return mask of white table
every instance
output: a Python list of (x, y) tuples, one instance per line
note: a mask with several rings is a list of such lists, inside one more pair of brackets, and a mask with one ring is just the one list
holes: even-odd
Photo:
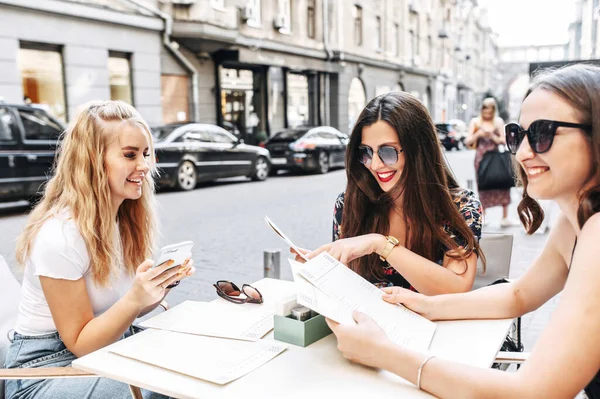
[[(73, 362), (73, 367), (136, 386), (178, 398), (264, 398), (277, 397), (310, 399), (328, 394), (343, 393), (345, 397), (364, 399), (376, 395), (382, 397), (427, 398), (433, 397), (397, 376), (385, 371), (372, 369), (351, 363), (345, 359), (337, 349), (337, 343), (335, 335), (331, 335), (305, 348), (289, 345), (288, 349), (270, 362), (247, 375), (226, 385), (218, 385), (110, 353), (110, 346), (85, 356)], [(469, 321), (440, 321), (429, 351), (439, 357), (479, 367), (490, 367), (508, 331), (512, 320), (475, 320)], [(293, 283), (288, 281), (264, 279), (254, 284), (266, 298), (272, 299), (271, 293), (281, 293), (293, 289)], [(272, 339), (271, 332), (263, 339)]]

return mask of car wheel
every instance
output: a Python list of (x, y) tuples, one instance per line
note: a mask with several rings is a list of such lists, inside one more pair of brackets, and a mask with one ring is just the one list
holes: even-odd
[(329, 155), (325, 152), (320, 152), (318, 158), (317, 173), (324, 174), (328, 173), (328, 172), (330, 168), (330, 162)]
[(255, 181), (262, 181), (266, 180), (269, 175), (269, 171), (270, 169), (269, 164), (266, 159), (267, 158), (262, 157), (258, 157), (255, 164), (255, 170), (253, 175), (252, 176), (252, 180)]
[(184, 161), (179, 167), (177, 173), (177, 187), (179, 190), (186, 191), (192, 190), (196, 187), (197, 183), (197, 174), (195, 166), (192, 162), (188, 161)]

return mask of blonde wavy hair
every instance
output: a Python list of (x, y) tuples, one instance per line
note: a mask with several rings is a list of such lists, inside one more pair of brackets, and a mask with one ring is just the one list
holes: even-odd
[[(157, 229), (154, 177), (156, 173), (152, 136), (148, 125), (131, 105), (121, 101), (105, 101), (86, 104), (78, 115), (68, 126), (59, 145), (51, 179), (47, 183), (42, 199), (31, 213), (26, 226), (17, 243), (17, 260), (23, 266), (30, 255), (31, 245), (44, 222), (65, 209), (69, 211), (85, 243), (91, 263), (90, 268), (95, 283), (100, 286), (109, 286), (111, 275), (118, 266), (120, 257), (133, 275), (139, 264), (151, 256)], [(142, 181), (142, 197), (136, 200), (125, 200), (120, 207), (117, 215), (121, 248), (114, 244), (116, 222), (113, 218), (111, 196), (105, 162), (106, 150), (112, 135), (118, 134), (119, 124), (127, 124), (140, 128), (148, 137), (150, 157), (149, 161), (150, 171)]]

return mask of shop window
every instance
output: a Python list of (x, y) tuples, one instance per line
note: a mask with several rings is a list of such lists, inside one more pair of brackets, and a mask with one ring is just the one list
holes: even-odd
[(351, 131), (360, 113), (366, 105), (366, 99), (365, 88), (362, 82), (359, 78), (353, 78), (350, 87), (348, 97), (348, 125), (349, 131)]
[(132, 87), (131, 80), (131, 68), (130, 55), (122, 53), (110, 52), (108, 62), (110, 88), (111, 100), (121, 100), (133, 105)]
[(18, 56), (18, 63), (21, 76), (25, 104), (34, 104), (43, 108), (57, 118), (63, 121), (67, 120), (65, 96), (64, 75), (62, 56), (60, 48), (53, 46), (22, 44)]
[(287, 73), (287, 118), (288, 126), (293, 127), (309, 124), (309, 118), (310, 120), (308, 99), (309, 95), (309, 88), (308, 79), (306, 75), (294, 73)]
[(189, 77), (184, 75), (165, 75), (167, 74), (161, 76), (161, 99), (163, 114), (163, 121), (165, 124), (186, 122), (190, 121), (189, 116)]
[(308, 1), (307, 10), (307, 34), (309, 38), (313, 38), (313, 40), (316, 36), (316, 21), (315, 4), (315, 0), (306, 0)]

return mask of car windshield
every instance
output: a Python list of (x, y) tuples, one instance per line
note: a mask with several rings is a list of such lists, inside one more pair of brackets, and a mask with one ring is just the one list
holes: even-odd
[(305, 129), (297, 129), (281, 131), (273, 136), (270, 141), (291, 141), (299, 139), (301, 137), (308, 132), (309, 128)]
[(181, 126), (183, 126), (179, 124), (175, 124), (171, 125), (168, 125), (156, 127), (151, 128), (153, 138), (157, 141), (159, 141), (163, 140), (171, 133), (177, 128)]

